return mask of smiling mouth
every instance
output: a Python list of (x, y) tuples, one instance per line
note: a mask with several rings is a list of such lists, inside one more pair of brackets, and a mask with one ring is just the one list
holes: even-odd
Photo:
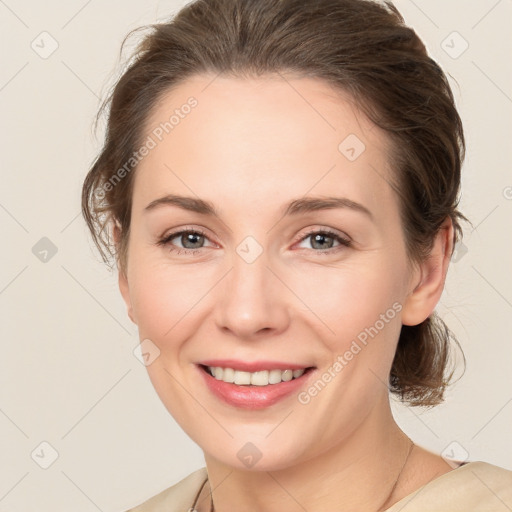
[(299, 369), (279, 369), (265, 370), (253, 372), (242, 371), (227, 367), (220, 367), (200, 365), (203, 370), (217, 380), (243, 386), (264, 386), (278, 384), (282, 382), (286, 382), (297, 379), (315, 367), (310, 367)]

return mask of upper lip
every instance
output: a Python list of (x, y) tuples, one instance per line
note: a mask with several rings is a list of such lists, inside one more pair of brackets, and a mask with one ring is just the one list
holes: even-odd
[(291, 362), (275, 361), (261, 360), (252, 362), (230, 359), (213, 359), (209, 360), (205, 360), (198, 363), (198, 364), (206, 366), (214, 367), (231, 368), (239, 371), (254, 372), (258, 371), (279, 369), (283, 370), (288, 369), (292, 369), (292, 370), (309, 368), (311, 365), (298, 364), (290, 363)]

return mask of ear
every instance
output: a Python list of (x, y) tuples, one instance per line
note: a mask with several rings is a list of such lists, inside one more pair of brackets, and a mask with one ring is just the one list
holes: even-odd
[[(120, 292), (125, 302), (127, 309), (127, 313), (129, 317), (133, 323), (137, 324), (133, 311), (129, 289), (129, 286), (127, 274), (127, 269), (118, 266), (118, 283)], [(117, 220), (113, 228), (113, 236), (117, 252), (119, 245), (121, 238), (121, 228)]]
[(441, 296), (444, 286), (447, 272), (453, 250), (453, 237), (454, 233), (453, 224), (451, 218), (447, 217), (441, 226), (436, 236), (429, 256), (415, 270), (411, 282), (413, 287), (406, 299), (402, 312), (402, 324), (411, 326), (419, 324), (429, 317), (434, 310)]

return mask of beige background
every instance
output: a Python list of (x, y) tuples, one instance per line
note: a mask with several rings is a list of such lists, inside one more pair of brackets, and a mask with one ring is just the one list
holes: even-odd
[[(139, 339), (125, 312), (115, 278), (98, 259), (79, 213), (81, 182), (100, 143), (92, 135), (92, 120), (116, 70), (120, 42), (129, 29), (167, 17), (185, 2), (75, 0), (70, 2), (0, 0), (2, 63), (0, 70), (0, 97), (2, 128), (0, 215), (3, 249), (0, 270), (0, 296), (2, 355), (0, 362), (0, 512), (120, 511), (132, 506), (203, 466), (202, 454), (169, 416), (153, 390), (144, 367), (132, 353)], [(437, 453), (468, 454), (469, 460), (483, 460), (512, 469), (512, 390), (510, 372), (512, 357), (512, 245), (511, 228), (512, 199), (511, 148), (512, 73), (510, 68), (512, 4), (511, 0), (434, 0), (402, 0), (396, 3), (408, 21), (425, 41), (433, 57), (450, 73), (466, 130), (469, 151), (464, 169), (462, 209), (474, 223), (475, 229), (466, 228), (465, 244), (452, 267), (439, 311), (458, 336), (469, 360), (466, 375), (450, 391), (445, 404), (429, 412), (395, 406), (398, 421), (414, 440)], [(54, 449), (59, 456), (50, 466)]]

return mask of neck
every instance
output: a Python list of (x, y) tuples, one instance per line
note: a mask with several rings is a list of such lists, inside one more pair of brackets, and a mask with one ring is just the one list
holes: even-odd
[(208, 512), (210, 508), (209, 488), (211, 489), (216, 512), (235, 510), (250, 510), (256, 512), (281, 512), (287, 510), (303, 508), (309, 512), (319, 512), (327, 509), (340, 511), (363, 510), (374, 512), (387, 509), (406, 494), (400, 482), (402, 476), (406, 473), (408, 456), (412, 442), (399, 428), (393, 418), (388, 403), (379, 411), (374, 410), (353, 432), (319, 455), (297, 461), (285, 469), (262, 471), (233, 468), (205, 454), (205, 458), (209, 481), (198, 507), (198, 512)]

